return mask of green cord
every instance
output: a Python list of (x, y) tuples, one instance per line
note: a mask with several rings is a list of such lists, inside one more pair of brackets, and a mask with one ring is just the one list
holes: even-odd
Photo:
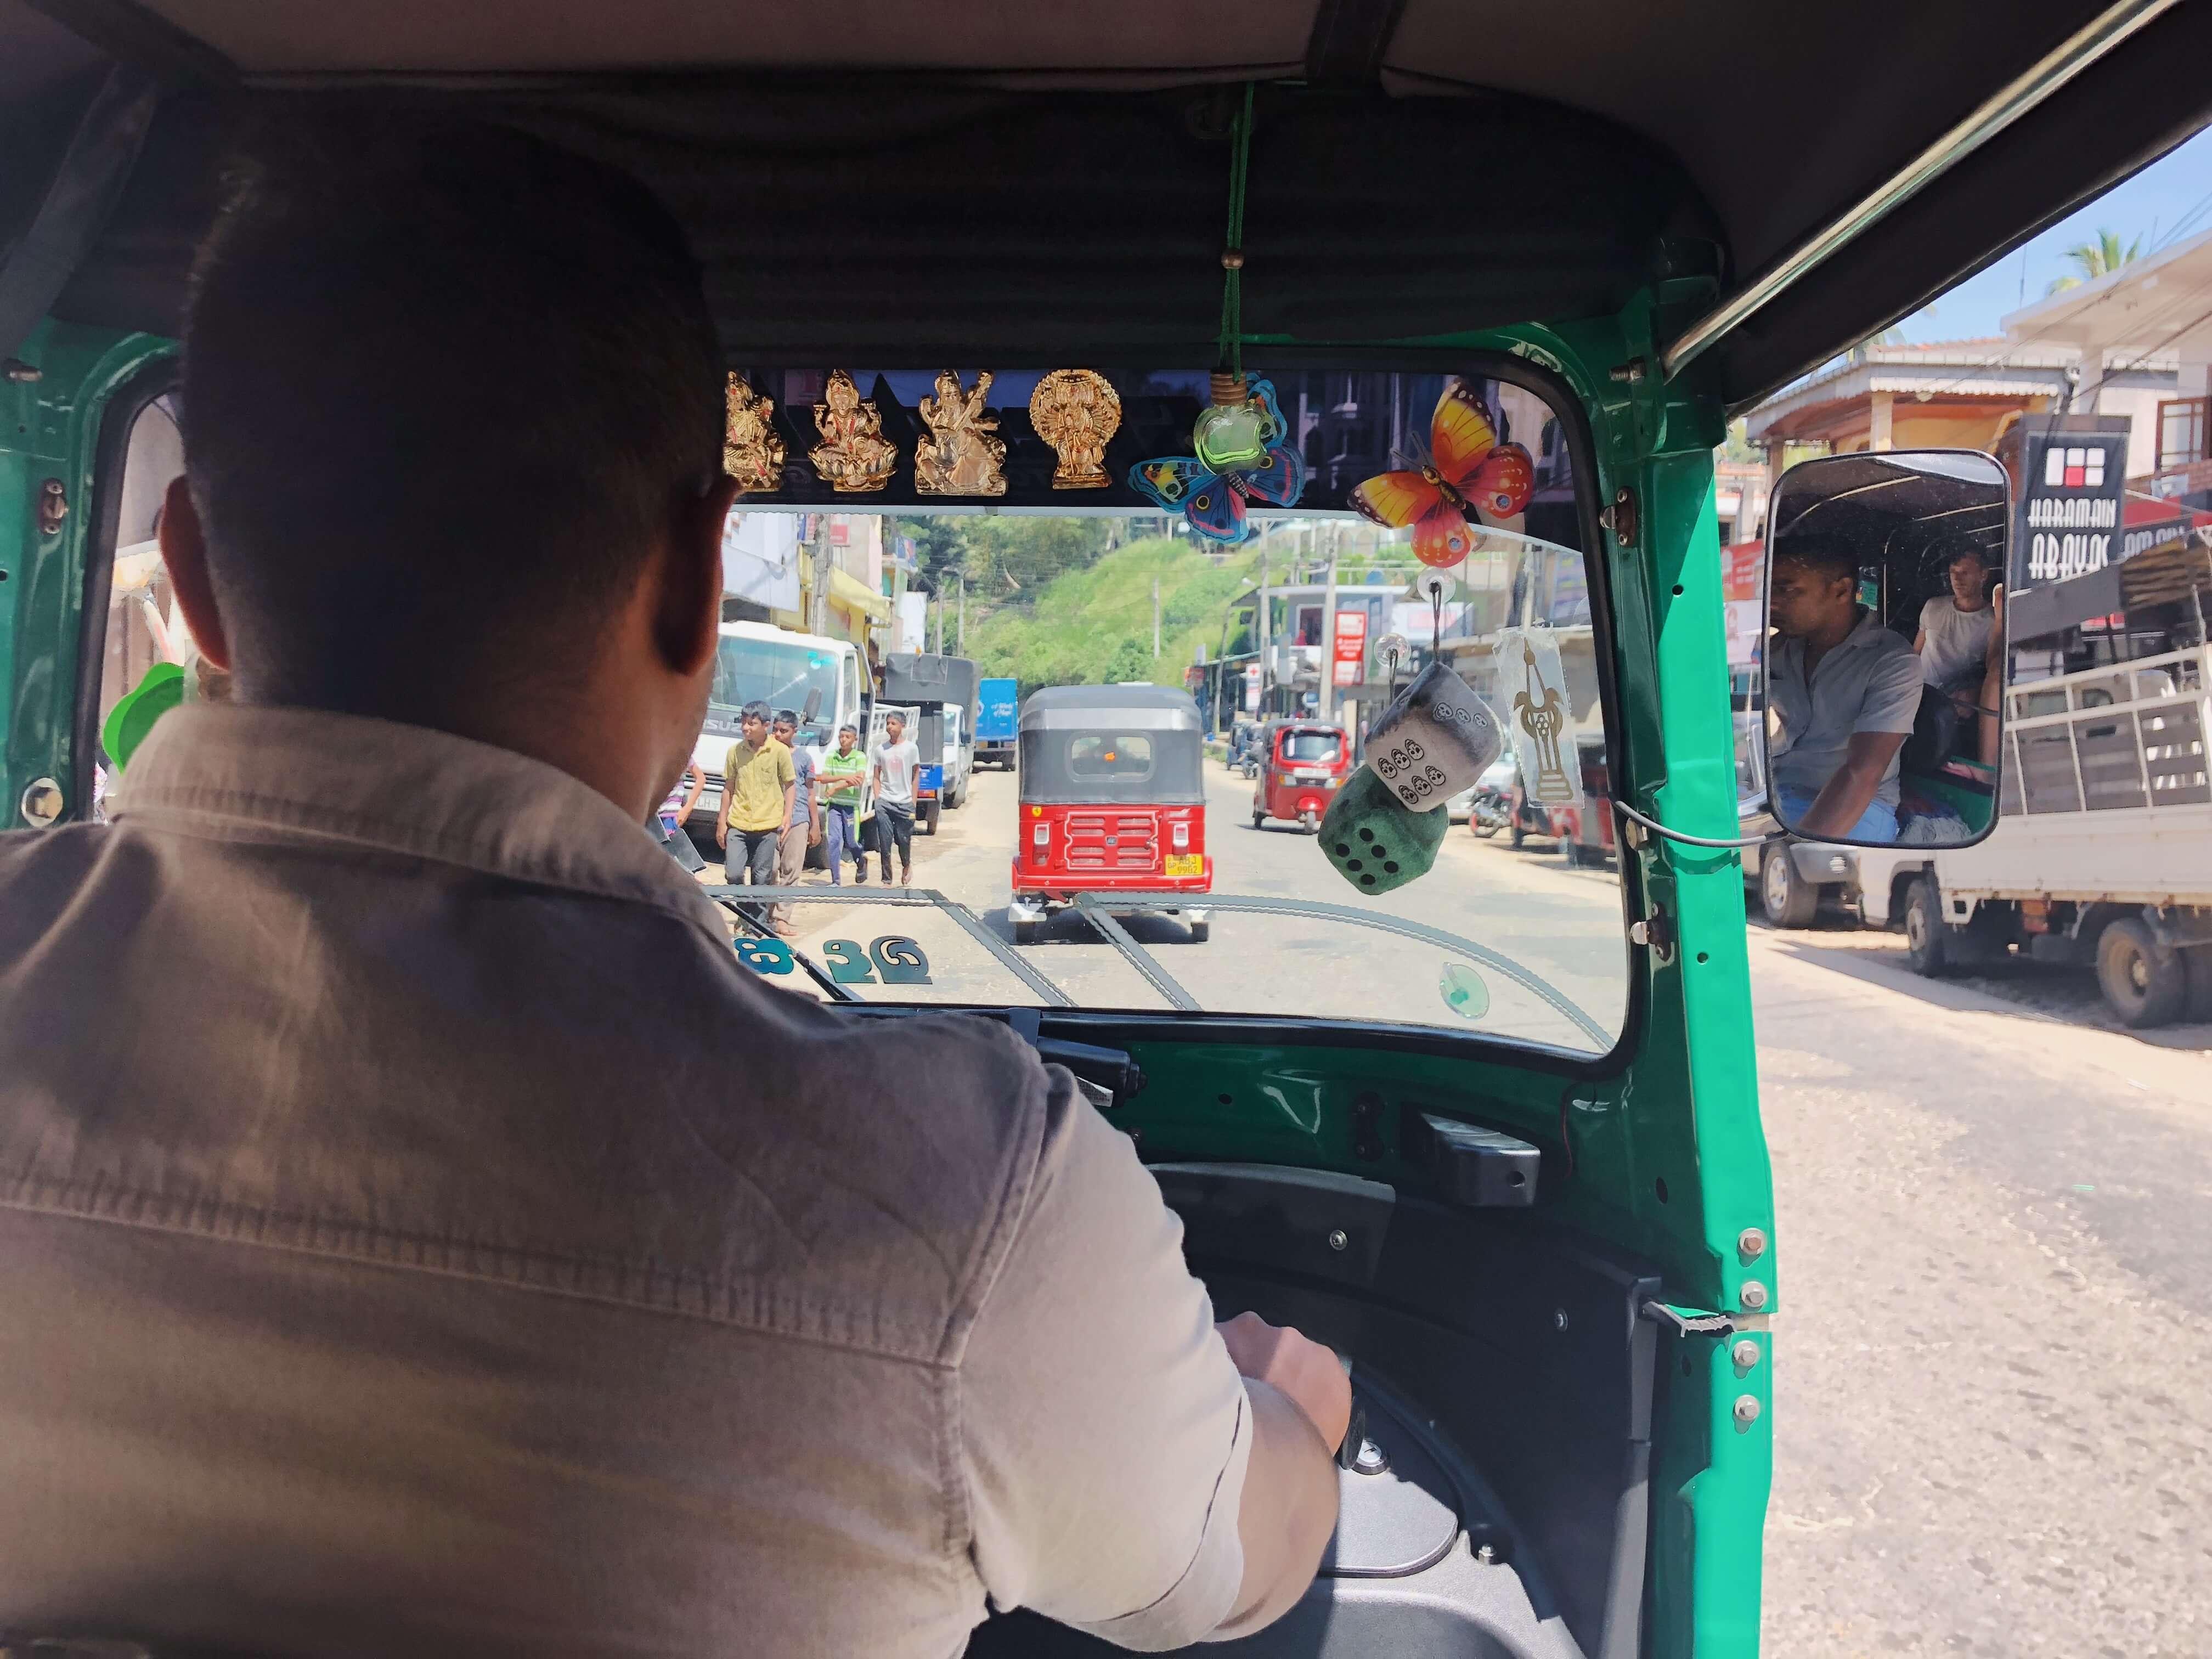
[(1237, 256), (1237, 263), (1225, 268), (1218, 354), (1242, 379), (1241, 348), (1243, 337), (1241, 283), (1243, 231), (1249, 144), (1255, 108), (1255, 84), (1246, 83), (1243, 107), (1233, 125), (1227, 234), (1224, 250)]

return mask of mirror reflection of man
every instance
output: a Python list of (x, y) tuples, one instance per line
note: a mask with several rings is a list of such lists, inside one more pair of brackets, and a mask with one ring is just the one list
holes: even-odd
[(2002, 592), (1981, 551), (1970, 544), (1954, 542), (1946, 551), (1947, 592), (1929, 599), (1923, 606), (1913, 648), (1921, 657), (1925, 685), (1946, 697), (1955, 717), (1946, 721), (1937, 746), (1948, 755), (1955, 740), (1950, 734), (1961, 727), (1976, 734), (1973, 749), (1985, 764), (1996, 759), (1997, 720), (1993, 713), (2001, 693), (2003, 647)]
[(1806, 836), (1888, 843), (1898, 836), (1899, 750), (1913, 728), (1922, 690), (1922, 663), (1910, 644), (1856, 600), (1857, 559), (1839, 537), (1810, 532), (1778, 538), (1770, 577), (1770, 619), (1775, 630), (1769, 665), (1771, 772), (1778, 815), (1787, 828)]

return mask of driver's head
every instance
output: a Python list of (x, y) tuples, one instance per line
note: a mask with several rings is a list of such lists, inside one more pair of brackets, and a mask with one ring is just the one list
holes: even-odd
[(697, 268), (674, 221), (629, 176), (504, 128), (402, 122), (386, 116), (283, 129), (256, 143), (199, 253), (185, 322), (182, 403), (187, 488), (172, 488), (162, 535), (190, 619), (208, 653), (234, 668), (240, 699), (369, 714), (528, 742), (534, 720), (617, 721), (672, 782), (700, 724), (710, 682), (720, 590), (715, 548), (730, 490), (719, 465), (722, 367)]
[(1840, 538), (1815, 532), (1778, 538), (1770, 576), (1769, 614), (1774, 628), (1785, 636), (1808, 637), (1847, 627), (1856, 603), (1857, 562), (1849, 545)]

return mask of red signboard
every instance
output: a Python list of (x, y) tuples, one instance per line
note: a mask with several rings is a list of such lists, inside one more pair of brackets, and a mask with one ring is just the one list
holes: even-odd
[(1339, 611), (1335, 618), (1333, 684), (1338, 687), (1359, 685), (1364, 679), (1364, 665), (1369, 615), (1364, 609)]

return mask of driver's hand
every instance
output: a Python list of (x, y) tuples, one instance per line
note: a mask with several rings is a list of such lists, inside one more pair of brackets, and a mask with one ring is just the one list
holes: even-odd
[(1332, 1454), (1341, 1445), (1348, 1429), (1352, 1404), (1349, 1379), (1334, 1351), (1291, 1328), (1272, 1326), (1254, 1313), (1247, 1312), (1216, 1325), (1241, 1376), (1267, 1383), (1287, 1396), (1304, 1411)]

